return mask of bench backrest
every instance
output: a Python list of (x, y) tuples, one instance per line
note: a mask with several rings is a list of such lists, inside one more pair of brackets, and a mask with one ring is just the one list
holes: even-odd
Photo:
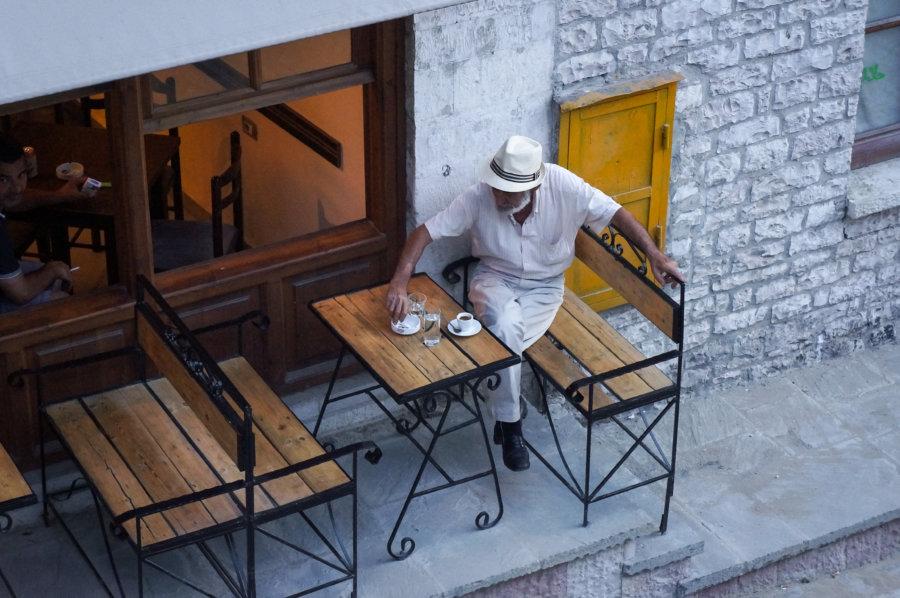
[(251, 412), (248, 404), (171, 307), (145, 277), (138, 277), (138, 298), (135, 305), (136, 335), (138, 345), (159, 371), (175, 388), (194, 412), (204, 423), (212, 435), (242, 471), (255, 463)]
[(575, 244), (575, 254), (580, 260), (614, 289), (658, 328), (676, 343), (680, 343), (683, 335), (683, 305), (674, 301), (615, 250), (615, 238), (609, 243), (604, 242), (595, 232), (582, 229), (578, 233)]

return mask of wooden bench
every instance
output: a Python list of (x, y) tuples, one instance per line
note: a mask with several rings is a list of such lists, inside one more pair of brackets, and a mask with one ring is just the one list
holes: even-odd
[[(162, 568), (149, 557), (177, 548), (196, 544), (234, 595), (256, 595), (255, 546), (257, 534), (278, 539), (274, 531), (259, 526), (290, 514), (300, 514), (313, 533), (326, 540), (320, 557), (330, 573), (313, 580), (307, 592), (349, 580), (356, 593), (356, 453), (363, 448), (378, 450), (372, 443), (361, 443), (327, 452), (241, 355), (216, 363), (149, 282), (140, 277), (135, 308), (135, 355), (139, 361), (140, 380), (126, 386), (46, 404), (41, 408), (47, 420), (77, 464), (93, 492), (107, 510), (114, 530), (127, 537), (137, 551), (139, 594), (143, 592), (143, 563)], [(311, 508), (326, 504), (330, 514), (332, 501), (346, 496), (352, 507), (352, 552), (346, 555), (335, 549), (334, 537), (306, 515)], [(245, 531), (245, 561), (233, 560), (230, 573), (209, 542), (223, 536), (231, 547), (233, 532)], [(352, 475), (348, 475), (336, 460), (346, 456), (352, 463)], [(52, 375), (60, 375), (65, 366), (77, 367), (78, 362), (53, 366)], [(125, 593), (116, 573), (120, 593)]]
[[(0, 445), (0, 532), (4, 533), (9, 531), (13, 521), (7, 513), (8, 511), (37, 503), (37, 498), (8, 453), (2, 445)], [(15, 596), (13, 589), (1, 568), (0, 570), (0, 580), (10, 595)]]
[[(646, 356), (567, 287), (564, 292), (564, 301), (547, 333), (524, 352), (524, 357), (535, 373), (542, 396), (542, 410), (546, 416), (554, 442), (554, 463), (531, 443), (526, 442), (529, 448), (583, 504), (583, 526), (588, 524), (589, 504), (659, 481), (666, 480), (665, 499), (660, 531), (666, 531), (670, 499), (674, 488), (683, 347), (684, 303), (684, 286), (679, 284), (679, 300), (674, 300), (645, 275), (648, 266), (643, 255), (622, 233), (611, 227), (601, 236), (586, 227), (579, 231), (575, 245), (576, 257), (620, 294), (667, 338), (666, 347), (657, 353)], [(585, 423), (585, 444), (578, 451), (578, 468), (573, 466), (573, 450), (567, 451), (547, 400), (549, 387), (561, 393)], [(625, 441), (618, 444), (620, 451), (614, 461), (598, 458), (598, 449), (592, 444), (593, 426), (604, 421), (614, 421), (623, 432)], [(472, 258), (464, 258), (445, 267), (444, 275), (451, 284), (460, 280), (457, 270), (463, 268), (466, 288)], [(671, 431), (669, 455), (660, 445), (654, 432), (666, 421)], [(623, 243), (627, 243), (641, 262), (639, 269), (623, 257)], [(622, 466), (632, 463), (638, 453), (646, 456), (646, 462), (626, 473)], [(604, 451), (618, 445), (607, 441), (612, 431), (604, 429)], [(659, 407), (649, 422), (644, 408), (652, 405)]]

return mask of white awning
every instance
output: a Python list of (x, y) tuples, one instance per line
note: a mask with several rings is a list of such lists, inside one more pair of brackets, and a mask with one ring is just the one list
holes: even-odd
[(459, 3), (459, 0), (83, 0), (63, 3), (59, 0), (11, 1), (3, 2), (3, 32), (0, 36), (0, 105), (222, 56), (340, 30), (404, 17), (419, 12)]

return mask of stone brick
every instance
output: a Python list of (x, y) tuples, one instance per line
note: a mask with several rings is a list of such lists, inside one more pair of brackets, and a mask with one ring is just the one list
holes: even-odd
[(771, 168), (785, 161), (788, 154), (788, 139), (780, 138), (746, 147), (744, 170), (749, 172)]
[(867, 271), (852, 275), (847, 277), (831, 285), (829, 295), (828, 303), (833, 305), (842, 303), (854, 298), (864, 296), (877, 287), (876, 273), (873, 271)]
[(854, 35), (865, 28), (866, 14), (865, 9), (813, 19), (810, 23), (810, 41), (814, 44), (820, 44), (850, 35)]
[(750, 200), (755, 202), (774, 195), (783, 193), (793, 189), (802, 189), (818, 181), (820, 174), (820, 167), (815, 163), (810, 161), (799, 163), (795, 162), (787, 163), (780, 168), (767, 174), (754, 179), (750, 192)]
[(772, 77), (774, 81), (779, 81), (797, 76), (806, 73), (830, 68), (834, 62), (834, 49), (828, 45), (824, 45), (803, 49), (799, 51), (773, 57), (772, 68)]
[(837, 63), (845, 63), (862, 60), (864, 53), (864, 35), (857, 34), (838, 40), (835, 51), (835, 58)]
[(699, 26), (731, 12), (731, 0), (673, 0), (663, 5), (661, 12), (661, 23), (664, 34)]
[(831, 175), (843, 175), (850, 172), (850, 165), (852, 152), (852, 148), (846, 148), (844, 149), (829, 153), (825, 158), (823, 165), (824, 172)]
[(801, 0), (803, 1), (785, 2), (780, 2), (781, 6), (779, 10), (779, 21), (783, 24), (808, 21), (812, 18), (827, 15), (836, 9), (840, 4), (840, 0)]
[(731, 126), (720, 135), (718, 147), (720, 151), (749, 145), (769, 140), (780, 135), (780, 122), (777, 116), (767, 115), (754, 118)]
[(795, 281), (791, 278), (787, 278), (768, 282), (757, 287), (755, 291), (756, 295), (756, 300), (758, 304), (764, 304), (779, 299), (791, 296), (795, 293), (796, 285)]
[(834, 222), (843, 218), (843, 210), (838, 209), (833, 201), (828, 201), (820, 204), (812, 205), (808, 208), (805, 225), (809, 227), (817, 227), (830, 222)]
[(744, 57), (748, 59), (757, 58), (798, 50), (805, 45), (805, 32), (801, 26), (793, 26), (788, 28), (769, 32), (764, 32), (747, 38), (744, 43)]
[(617, 53), (617, 59), (624, 69), (630, 64), (643, 64), (647, 61), (649, 53), (649, 49), (647, 44), (633, 44), (619, 49)]
[(848, 177), (830, 177), (825, 182), (818, 184), (811, 184), (794, 194), (792, 201), (793, 205), (798, 206), (804, 206), (819, 203), (825, 200), (844, 196), (846, 192), (848, 181)]
[(748, 92), (738, 92), (733, 94), (712, 99), (701, 107), (701, 112), (703, 117), (706, 130), (715, 129), (727, 124), (731, 124), (746, 120), (753, 115), (755, 102), (753, 94)]
[(764, 85), (769, 81), (769, 66), (763, 62), (751, 62), (746, 64), (720, 71), (710, 76), (709, 88), (712, 95), (722, 95)]
[(738, 13), (722, 19), (717, 28), (717, 33), (720, 39), (726, 39), (746, 36), (762, 31), (775, 29), (777, 24), (776, 13), (774, 9), (765, 9), (767, 10), (747, 11), (742, 11)]
[(605, 17), (613, 13), (617, 8), (617, 0), (559, 0), (559, 22), (565, 24), (585, 17), (600, 18)]
[(556, 77), (564, 85), (590, 78), (608, 75), (615, 71), (615, 57), (611, 52), (604, 50), (599, 52), (572, 57), (559, 64), (556, 68)]
[(604, 21), (601, 30), (604, 47), (616, 46), (650, 38), (656, 34), (657, 28), (657, 14), (655, 10), (635, 10), (615, 14)]
[(745, 329), (766, 319), (769, 314), (768, 308), (764, 306), (756, 306), (748, 309), (719, 316), (715, 318), (713, 326), (713, 332), (717, 334), (721, 334)]
[(733, 272), (739, 272), (749, 270), (754, 270), (770, 266), (779, 260), (786, 257), (786, 242), (782, 240), (768, 243), (757, 243), (746, 248), (735, 252), (734, 257), (734, 263)]
[(736, 5), (736, 10), (745, 10), (760, 9), (783, 4), (783, 0), (737, 0)]
[(816, 103), (812, 108), (811, 114), (812, 118), (812, 126), (818, 126), (833, 121), (839, 120), (845, 118), (846, 108), (846, 98), (839, 97), (828, 100), (824, 100)]
[(689, 84), (679, 84), (678, 92), (676, 96), (676, 112), (685, 112), (697, 108), (703, 104), (703, 86), (699, 84)]
[(772, 322), (778, 322), (793, 318), (800, 314), (809, 312), (812, 308), (812, 300), (810, 295), (806, 294), (798, 294), (778, 302), (772, 305)]
[(852, 145), (854, 137), (853, 123), (849, 121), (841, 121), (797, 134), (794, 140), (794, 145), (791, 158), (796, 160), (807, 156), (823, 154), (831, 150)]
[(807, 107), (803, 107), (792, 110), (785, 111), (783, 116), (784, 122), (784, 133), (793, 133), (807, 128), (809, 123), (810, 115), (810, 109)]
[(798, 232), (803, 229), (804, 214), (799, 211), (789, 213), (762, 219), (757, 221), (754, 229), (757, 240), (772, 239), (781, 239)]
[(802, 103), (813, 102), (816, 98), (818, 83), (818, 75), (810, 73), (796, 77), (778, 84), (775, 87), (775, 99), (773, 107), (776, 109), (781, 109)]
[(598, 39), (596, 25), (592, 22), (580, 22), (560, 28), (558, 49), (561, 54), (568, 55), (586, 52), (594, 47)]
[(751, 235), (751, 227), (749, 223), (743, 223), (720, 230), (717, 239), (717, 251), (724, 253), (730, 252), (734, 248), (747, 246), (750, 241)]
[(726, 182), (731, 182), (736, 178), (741, 169), (740, 157), (737, 153), (720, 155), (713, 157), (706, 161), (705, 182), (708, 185), (714, 185)]
[(798, 254), (796, 253), (811, 251), (835, 245), (841, 242), (843, 238), (843, 225), (839, 222), (835, 222), (819, 228), (805, 230), (795, 235), (791, 238), (789, 252), (791, 256)]
[(844, 96), (858, 93), (860, 87), (862, 67), (861, 63), (853, 63), (845, 66), (835, 67), (822, 74), (819, 92), (819, 97), (823, 99), (838, 96)]
[(737, 65), (741, 60), (741, 53), (740, 44), (733, 42), (704, 47), (688, 53), (688, 64), (694, 64), (700, 66), (703, 70), (707, 72)]
[(686, 30), (675, 34), (658, 37), (653, 41), (650, 56), (651, 60), (656, 61), (660, 61), (688, 48), (696, 47), (707, 43), (712, 40), (712, 29), (708, 26), (703, 26)]

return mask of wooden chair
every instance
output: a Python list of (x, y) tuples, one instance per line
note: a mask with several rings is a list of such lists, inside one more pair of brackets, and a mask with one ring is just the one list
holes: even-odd
[[(169, 270), (209, 260), (244, 248), (243, 231), (241, 157), (240, 135), (236, 130), (230, 134), (231, 152), (231, 165), (221, 174), (211, 178), (212, 215), (210, 221), (199, 221), (156, 219), (151, 221), (154, 259), (154, 267), (157, 272)], [(234, 224), (224, 223), (223, 214), (231, 206)], [(223, 188), (231, 188), (227, 194), (223, 194)]]
[[(150, 190), (151, 206), (151, 218), (168, 218), (170, 213), (174, 219), (184, 220), (182, 178), (181, 173), (180, 152), (176, 152), (172, 158), (166, 173), (156, 185)], [(151, 94), (160, 94), (164, 96), (166, 105), (176, 103), (175, 79), (171, 77), (161, 80), (151, 74), (148, 78)], [(169, 136), (179, 137), (178, 127), (173, 127), (168, 130)], [(172, 201), (171, 205), (168, 200), (170, 190)]]

